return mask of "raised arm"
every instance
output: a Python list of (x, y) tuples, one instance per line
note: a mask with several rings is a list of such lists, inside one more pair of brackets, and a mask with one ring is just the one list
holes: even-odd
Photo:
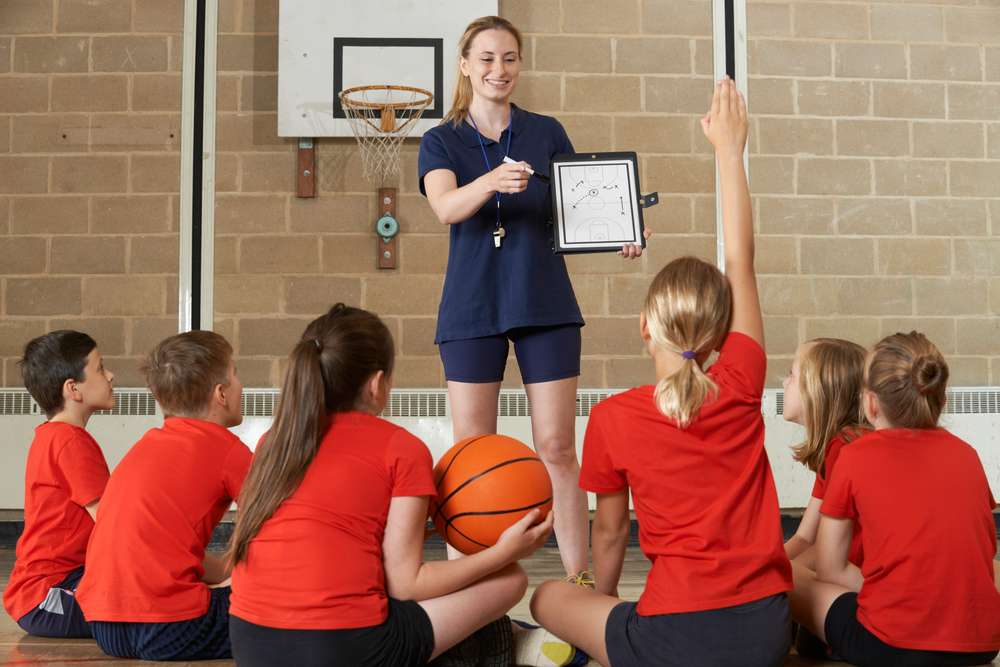
[(472, 216), (498, 193), (518, 193), (525, 190), (530, 176), (526, 170), (527, 164), (523, 162), (516, 163), (504, 163), (465, 186), (458, 187), (455, 173), (449, 169), (435, 169), (425, 174), (423, 183), (428, 202), (442, 224), (453, 224), (462, 222)]
[(420, 601), (442, 596), (462, 589), (516, 561), (532, 553), (543, 544), (551, 531), (553, 518), (551, 513), (539, 524), (531, 526), (541, 518), (537, 510), (530, 513), (504, 533), (497, 545), (475, 554), (454, 560), (423, 562), (423, 547), (428, 501), (426, 497), (396, 497), (391, 499), (383, 543), (383, 557), (387, 593), (396, 599)]
[(732, 80), (727, 79), (716, 84), (711, 109), (701, 121), (703, 132), (715, 149), (720, 176), (726, 271), (733, 293), (733, 313), (731, 330), (746, 334), (764, 346), (763, 323), (754, 267), (754, 246), (751, 202), (743, 159), (743, 153), (748, 133), (748, 123), (745, 101)]

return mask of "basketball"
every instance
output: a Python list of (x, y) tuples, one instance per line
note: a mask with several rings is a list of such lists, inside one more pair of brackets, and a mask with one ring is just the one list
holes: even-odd
[(438, 533), (452, 546), (465, 554), (473, 554), (494, 545), (503, 531), (536, 508), (540, 509), (542, 519), (552, 508), (552, 489), (549, 477), (543, 463), (532, 449), (516, 439), (500, 435), (485, 435), (467, 438), (457, 443), (439, 460), (434, 469), (434, 477), (437, 493), (430, 506), (430, 514)]

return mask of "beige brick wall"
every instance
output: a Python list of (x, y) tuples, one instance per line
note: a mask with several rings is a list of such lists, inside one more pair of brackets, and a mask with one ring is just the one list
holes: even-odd
[(178, 203), (180, 123), (181, 0), (5, 0), (0, 6), (0, 322), (0, 353), (3, 385), (21, 384), (15, 361), (28, 338), (53, 328), (76, 327), (94, 335), (122, 387), (141, 384), (135, 361), (154, 342), (177, 328)]
[(1000, 5), (994, 2), (930, 2), (749, 2), (749, 96), (757, 141), (752, 143), (753, 160), (787, 160), (789, 176), (772, 186), (767, 175), (752, 170), (761, 254), (767, 258), (776, 242), (789, 244), (789, 265), (759, 266), (766, 313), (782, 316), (789, 335), (769, 338), (772, 382), (789, 364), (795, 344), (818, 334), (851, 337), (866, 345), (895, 330), (914, 328), (926, 331), (949, 357), (954, 384), (1000, 384), (1000, 147)]
[[(950, 358), (955, 383), (1000, 384), (1000, 12), (994, 2), (749, 2), (751, 145), (751, 179), (759, 232), (758, 267), (766, 316), (771, 385), (778, 385), (798, 342), (816, 336), (844, 336), (868, 345), (885, 333), (914, 327), (928, 332)], [(12, 360), (25, 338), (48, 327), (70, 324), (95, 331), (126, 379), (134, 357), (175, 327), (180, 0), (57, 1), (8, 0), (0, 16), (0, 245), (5, 383), (18, 383)], [(360, 178), (358, 153), (352, 139), (318, 142), (318, 198), (307, 201), (294, 197), (294, 141), (276, 137), (277, 0), (220, 0), (216, 238), (216, 326), (235, 343), (247, 386), (278, 384), (283, 355), (309, 319), (337, 299), (382, 313), (398, 341), (400, 386), (439, 386), (444, 382), (432, 338), (448, 237), (416, 189), (416, 141), (406, 144), (399, 186), (400, 269), (375, 271), (375, 187)], [(659, 189), (664, 201), (646, 215), (655, 236), (645, 257), (629, 264), (613, 256), (574, 257), (568, 261), (585, 318), (582, 386), (625, 386), (649, 380), (650, 368), (638, 341), (636, 315), (651, 275), (680, 253), (714, 259), (715, 236), (713, 161), (697, 124), (712, 86), (711, 6), (709, 0), (501, 0), (501, 12), (526, 32), (525, 68), (516, 98), (523, 107), (557, 116), (582, 150), (638, 150), (645, 190)], [(517, 384), (516, 364), (511, 360), (507, 381)]]

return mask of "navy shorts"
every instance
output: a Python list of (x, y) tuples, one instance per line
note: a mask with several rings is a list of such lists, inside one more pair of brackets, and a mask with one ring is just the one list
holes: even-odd
[(50, 588), (46, 597), (37, 607), (20, 618), (17, 623), (27, 633), (34, 636), (60, 638), (90, 638), (92, 635), (90, 626), (86, 621), (75, 597), (75, 591), (84, 573), (84, 567), (79, 567), (68, 574), (61, 582)]
[(789, 603), (784, 593), (736, 606), (704, 611), (644, 616), (638, 615), (636, 602), (624, 602), (614, 607), (608, 618), (605, 631), (606, 648), (612, 667), (729, 667), (733, 665), (744, 667), (776, 667), (784, 664), (790, 645)]
[(827, 641), (833, 651), (843, 660), (856, 665), (878, 667), (954, 667), (989, 664), (998, 655), (998, 651), (973, 653), (930, 651), (898, 648), (887, 644), (867, 629), (857, 618), (857, 593), (845, 593), (836, 599), (827, 614), (824, 625)]
[(514, 343), (514, 348), (524, 385), (558, 380), (580, 376), (581, 337), (580, 324), (547, 327), (526, 327), (514, 329), (494, 336), (440, 342), (439, 349), (447, 380), (468, 383), (495, 383), (503, 380), (510, 342)]
[(94, 639), (105, 653), (116, 657), (149, 660), (198, 660), (227, 659), (232, 657), (229, 636), (229, 611), (230, 587), (212, 588), (209, 607), (204, 615), (190, 620), (158, 623), (91, 621)]
[(387, 619), (380, 625), (362, 628), (323, 630), (296, 630), (272, 628), (251, 623), (236, 616), (231, 616), (230, 625), (234, 656), (239, 667), (270, 667), (274, 665), (294, 665), (298, 667), (406, 667), (426, 664), (434, 649), (434, 634), (430, 619), (422, 607), (414, 601), (400, 601), (390, 598)]

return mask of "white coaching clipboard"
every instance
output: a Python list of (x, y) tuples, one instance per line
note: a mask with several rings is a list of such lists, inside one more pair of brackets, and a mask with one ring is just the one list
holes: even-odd
[(603, 153), (558, 154), (551, 160), (550, 173), (553, 209), (554, 251), (558, 253), (611, 252), (620, 250), (624, 244), (635, 244), (645, 248), (644, 227), (638, 176), (638, 160), (635, 152), (609, 152)]

